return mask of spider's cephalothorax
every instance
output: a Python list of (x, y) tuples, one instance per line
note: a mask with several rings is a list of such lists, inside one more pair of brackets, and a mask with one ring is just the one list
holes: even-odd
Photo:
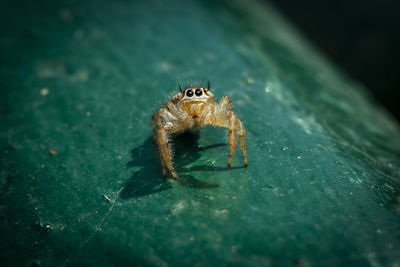
[(232, 102), (228, 97), (224, 96), (219, 103), (214, 103), (214, 96), (210, 91), (210, 83), (207, 88), (197, 87), (186, 88), (182, 91), (171, 98), (170, 101), (162, 105), (158, 111), (152, 116), (153, 132), (153, 140), (157, 143), (161, 159), (163, 175), (167, 176), (167, 169), (169, 170), (174, 179), (178, 178), (172, 163), (173, 154), (172, 156), (169, 134), (181, 132), (190, 129), (204, 128), (206, 124), (228, 128), (228, 139), (230, 151), (227, 165), (230, 167), (237, 143), (237, 137), (239, 137), (239, 142), (243, 153), (244, 161), (244, 166), (248, 165), (246, 149), (245, 129), (242, 123), (237, 117), (233, 110)]

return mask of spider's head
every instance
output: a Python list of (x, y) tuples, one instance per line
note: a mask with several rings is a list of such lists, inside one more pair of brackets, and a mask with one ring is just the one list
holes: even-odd
[(208, 85), (205, 89), (205, 87), (187, 87), (182, 92), (182, 90), (179, 84), (179, 86), (182, 94), (181, 97), (181, 102), (182, 102), (187, 105), (188, 104), (193, 104), (206, 103), (211, 100), (213, 100), (214, 96), (210, 91), (210, 83), (208, 80)]
[(208, 83), (208, 87), (188, 87), (184, 89), (186, 90), (181, 91), (180, 103), (182, 108), (191, 116), (195, 118), (201, 115), (203, 111), (205, 106), (209, 105), (214, 103), (214, 95), (210, 91), (210, 83)]

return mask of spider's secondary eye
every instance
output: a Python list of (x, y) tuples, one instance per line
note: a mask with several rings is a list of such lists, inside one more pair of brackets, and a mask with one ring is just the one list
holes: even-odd
[(187, 98), (188, 97), (192, 97), (194, 93), (193, 92), (192, 90), (187, 90), (186, 93)]
[(202, 94), (202, 90), (200, 89), (196, 89), (195, 93), (197, 97), (198, 96), (201, 96)]

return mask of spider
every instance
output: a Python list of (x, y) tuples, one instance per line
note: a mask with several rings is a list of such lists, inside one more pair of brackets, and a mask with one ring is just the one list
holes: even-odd
[(179, 84), (179, 88), (181, 92), (175, 95), (166, 103), (162, 105), (156, 113), (152, 116), (153, 134), (153, 141), (157, 144), (160, 155), (163, 176), (167, 176), (167, 169), (174, 179), (179, 179), (172, 162), (173, 156), (171, 149), (170, 135), (188, 130), (194, 130), (203, 128), (207, 125), (211, 125), (228, 128), (228, 141), (230, 149), (227, 165), (230, 167), (233, 158), (237, 143), (237, 137), (239, 137), (240, 147), (243, 153), (244, 162), (244, 166), (248, 167), (248, 162), (246, 149), (245, 128), (233, 110), (233, 106), (229, 97), (225, 96), (217, 104), (214, 100), (214, 96), (210, 90), (210, 81), (207, 88), (199, 87), (186, 87), (183, 91)]

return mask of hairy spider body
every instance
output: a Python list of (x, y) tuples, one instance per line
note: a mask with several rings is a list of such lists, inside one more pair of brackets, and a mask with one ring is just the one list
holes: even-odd
[(245, 129), (242, 123), (233, 110), (233, 106), (231, 100), (226, 96), (222, 97), (219, 103), (215, 103), (214, 96), (209, 90), (210, 86), (208, 83), (208, 88), (196, 87), (187, 88), (171, 98), (170, 101), (162, 105), (158, 111), (152, 116), (153, 134), (153, 139), (157, 144), (160, 155), (163, 175), (167, 177), (167, 169), (173, 177), (178, 180), (178, 177), (172, 163), (173, 155), (171, 150), (170, 135), (188, 130), (204, 128), (206, 125), (210, 125), (228, 128), (228, 141), (230, 149), (227, 165), (230, 167), (233, 158), (237, 143), (237, 138), (239, 138), (240, 147), (243, 153), (244, 161), (244, 166), (248, 165), (246, 148)]

